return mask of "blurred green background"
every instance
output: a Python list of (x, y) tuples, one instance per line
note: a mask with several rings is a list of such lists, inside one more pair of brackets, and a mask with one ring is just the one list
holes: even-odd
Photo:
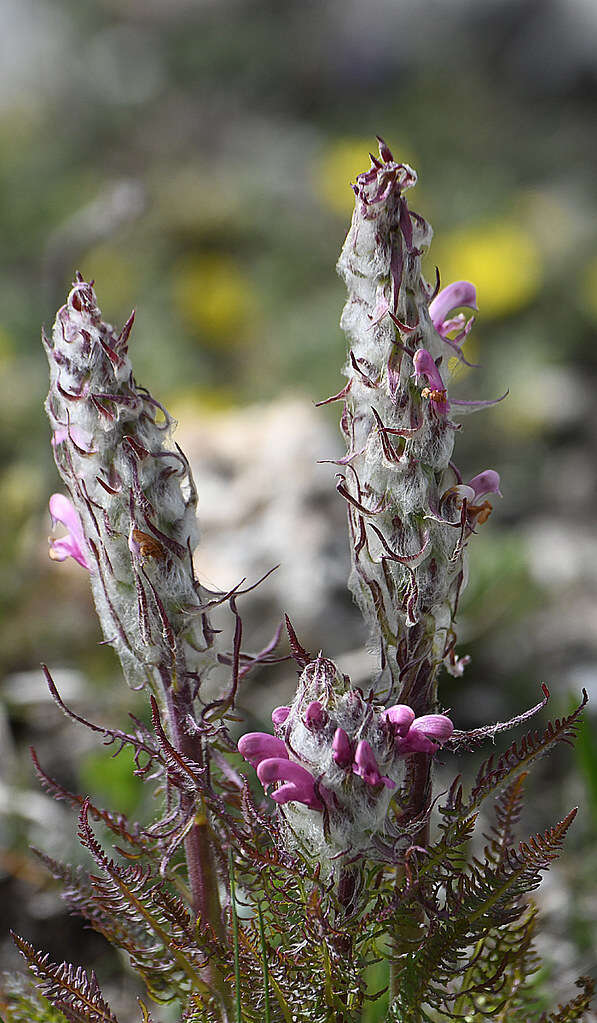
[[(105, 317), (116, 324), (138, 309), (132, 350), (137, 378), (173, 410), (190, 447), (205, 518), (205, 567), (217, 585), (233, 582), (256, 547), (265, 566), (282, 561), (282, 581), (255, 616), (255, 644), (275, 628), (282, 602), (308, 641), (334, 655), (353, 655), (360, 624), (343, 586), (347, 554), (332, 472), (309, 468), (337, 446), (334, 405), (314, 412), (310, 403), (341, 389), (344, 342), (338, 325), (345, 289), (333, 270), (352, 212), (350, 181), (365, 167), (378, 132), (420, 175), (410, 202), (435, 228), (428, 275), (438, 263), (444, 283), (464, 277), (477, 283), (480, 313), (466, 352), (482, 369), (455, 373), (461, 397), (492, 397), (510, 388), (509, 400), (466, 421), (455, 452), (466, 477), (492, 465), (501, 472), (504, 498), (471, 546), (471, 577), (460, 619), (461, 648), (474, 656), (463, 680), (446, 679), (442, 697), (461, 727), (505, 717), (537, 701), (541, 680), (553, 689), (552, 713), (565, 713), (584, 685), (592, 698), (576, 753), (566, 750), (538, 768), (528, 826), (544, 827), (576, 802), (583, 806), (565, 858), (544, 886), (545, 953), (565, 994), (575, 971), (592, 968), (597, 916), (595, 840), (597, 836), (597, 590), (596, 463), (597, 203), (597, 5), (591, 0), (122, 0), (0, 0), (0, 461), (0, 670), (4, 694), (0, 807), (6, 812), (0, 870), (4, 917), (31, 938), (41, 929), (51, 951), (65, 956), (64, 942), (83, 941), (28, 858), (27, 841), (62, 848), (72, 825), (38, 793), (24, 749), (32, 740), (64, 781), (130, 811), (140, 797), (123, 760), (107, 761), (48, 706), (38, 665), (46, 660), (74, 701), (113, 722), (133, 705), (107, 648), (101, 646), (82, 571), (47, 561), (47, 497), (58, 487), (42, 405), (48, 385), (39, 324), (50, 326), (76, 269), (93, 279)], [(265, 723), (269, 698), (267, 677), (245, 697), (249, 715)], [(283, 505), (266, 465), (275, 465), (293, 506)], [(105, 957), (99, 939), (86, 936), (86, 955)], [(302, 547), (295, 509), (311, 525)], [(277, 682), (279, 696), (292, 684), (292, 672)]]

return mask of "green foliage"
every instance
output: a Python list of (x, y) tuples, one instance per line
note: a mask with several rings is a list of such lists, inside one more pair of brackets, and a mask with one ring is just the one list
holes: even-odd
[(131, 752), (125, 751), (118, 756), (106, 758), (104, 751), (100, 750), (87, 754), (82, 760), (79, 767), (80, 781), (85, 791), (95, 793), (108, 805), (119, 805), (125, 813), (132, 812), (139, 804), (142, 790), (140, 782), (133, 773), (134, 766)]
[[(219, 882), (229, 890), (224, 930), (218, 935), (195, 920), (176, 854), (154, 866), (160, 851), (160, 827), (146, 830), (94, 807), (52, 782), (58, 795), (79, 808), (80, 838), (95, 863), (93, 873), (73, 869), (39, 854), (63, 886), (68, 903), (115, 946), (125, 951), (153, 1001), (181, 1000), (184, 1023), (373, 1023), (383, 1020), (414, 1023), (458, 1019), (504, 1023), (574, 1023), (583, 1019), (590, 1000), (591, 984), (583, 981), (582, 994), (555, 1013), (540, 1016), (532, 984), (539, 964), (532, 945), (537, 914), (528, 897), (556, 856), (576, 811), (572, 810), (559, 824), (521, 843), (516, 837), (528, 767), (557, 744), (572, 739), (583, 704), (571, 714), (527, 735), (481, 765), (469, 793), (457, 778), (438, 812), (436, 835), (425, 847), (404, 848), (392, 864), (374, 859), (340, 866), (339, 883), (323, 876), (319, 867), (298, 851), (288, 852), (279, 820), (256, 806), (246, 785), (231, 771), (213, 771), (210, 818), (229, 854), (218, 866)], [(40, 1000), (32, 1003), (30, 1019), (50, 1023), (65, 1018), (76, 1023), (116, 1023), (93, 975), (68, 964), (56, 965), (22, 938), (14, 937), (52, 1009)], [(482, 856), (469, 853), (481, 809), (489, 799), (495, 799)], [(167, 748), (169, 785), (187, 786), (192, 765)], [(90, 826), (90, 816), (118, 836), (119, 861), (107, 854)], [(6, 1023), (22, 1023), (24, 996), (5, 1007)], [(389, 1008), (385, 963), (392, 969)], [(229, 812), (224, 818), (213, 810), (225, 802)]]
[(0, 979), (0, 1018), (3, 1023), (65, 1023), (66, 1017), (53, 1006), (41, 993), (32, 980), (19, 974), (3, 975)]

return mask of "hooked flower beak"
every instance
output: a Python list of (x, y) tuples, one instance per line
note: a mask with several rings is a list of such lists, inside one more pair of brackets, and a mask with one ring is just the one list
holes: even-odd
[(273, 757), (261, 761), (257, 768), (257, 775), (264, 788), (276, 782), (284, 782), (281, 786), (271, 793), (271, 798), (280, 805), (289, 802), (300, 802), (311, 809), (322, 810), (324, 806), (315, 789), (315, 781), (313, 775), (301, 765), (286, 758)]
[(440, 744), (450, 738), (454, 729), (453, 723), (446, 715), (436, 714), (431, 714), (415, 718), (406, 736), (398, 742), (398, 751), (404, 755), (411, 752), (435, 753), (438, 749)]
[(369, 785), (373, 787), (382, 784), (389, 788), (395, 788), (395, 784), (393, 780), (386, 776), (382, 776), (374, 754), (370, 744), (365, 739), (358, 742), (355, 754), (352, 771), (359, 776)]
[(500, 483), (500, 476), (495, 470), (489, 469), (478, 474), (469, 481), (467, 485), (474, 491), (474, 498), (477, 499), (491, 493), (497, 493), (501, 498)]
[(453, 283), (442, 289), (429, 306), (429, 312), (433, 325), (442, 338), (453, 329), (462, 324), (447, 319), (450, 313), (461, 306), (477, 311), (476, 294), (476, 288), (471, 282), (459, 281)]
[(384, 711), (382, 717), (391, 724), (395, 733), (398, 751), (400, 755), (416, 752), (435, 753), (440, 744), (450, 738), (454, 729), (453, 723), (446, 715), (438, 714), (429, 714), (416, 718), (411, 708), (404, 705), (395, 705)]
[(288, 758), (288, 753), (284, 741), (269, 733), (253, 732), (244, 734), (238, 742), (238, 749), (243, 758), (255, 768), (265, 759), (274, 758)]

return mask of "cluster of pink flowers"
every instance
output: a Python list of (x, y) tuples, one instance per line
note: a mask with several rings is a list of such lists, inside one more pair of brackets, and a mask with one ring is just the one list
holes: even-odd
[[(243, 735), (238, 744), (239, 753), (256, 769), (259, 780), (265, 788), (277, 783), (283, 783), (271, 793), (271, 798), (279, 804), (299, 802), (314, 810), (323, 810), (324, 804), (331, 808), (333, 804), (332, 786), (326, 784), (310, 770), (291, 758), (292, 748), (283, 737), (261, 732), (254, 732)], [(383, 745), (386, 760), (396, 760), (412, 753), (434, 754), (442, 743), (451, 737), (453, 726), (451, 720), (443, 714), (433, 714), (416, 717), (414, 711), (406, 705), (395, 705), (378, 713), (375, 724), (379, 746)], [(350, 778), (353, 774), (372, 788), (384, 786), (392, 790), (397, 784), (387, 775), (383, 775), (370, 742), (365, 739), (350, 738), (345, 729), (337, 725), (319, 700), (309, 702), (304, 712), (303, 723), (308, 732), (319, 733), (323, 742), (331, 740), (332, 762)], [(272, 712), (272, 721), (279, 732), (283, 733), (291, 708), (283, 705)]]

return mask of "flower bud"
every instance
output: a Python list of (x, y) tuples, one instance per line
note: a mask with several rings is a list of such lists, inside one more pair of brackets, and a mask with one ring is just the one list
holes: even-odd
[(286, 720), (290, 711), (290, 708), (286, 706), (281, 706), (273, 709), (271, 717), (273, 723), (276, 727), (282, 725)]

